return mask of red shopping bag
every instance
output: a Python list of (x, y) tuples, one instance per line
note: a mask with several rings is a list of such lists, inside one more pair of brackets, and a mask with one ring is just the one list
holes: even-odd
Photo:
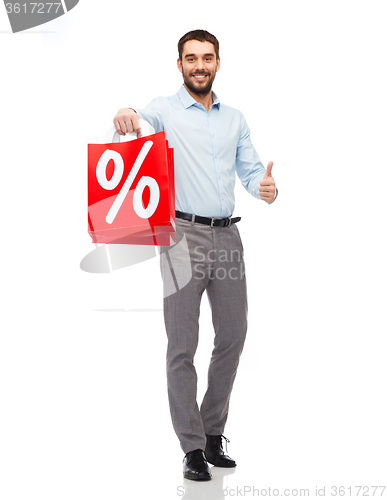
[[(88, 144), (88, 231), (94, 243), (150, 245), (169, 246), (176, 242), (174, 175), (173, 149), (169, 148), (164, 131), (127, 142), (110, 142), (106, 144)], [(144, 131), (144, 120), (139, 120)], [(115, 132), (113, 139), (121, 137)]]

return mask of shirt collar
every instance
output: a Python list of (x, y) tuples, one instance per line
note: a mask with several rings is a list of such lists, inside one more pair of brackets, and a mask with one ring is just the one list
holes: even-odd
[[(183, 104), (186, 109), (189, 107), (198, 103), (188, 92), (183, 84), (178, 92), (178, 96), (179, 96)], [(216, 94), (212, 91), (213, 102), (212, 106), (216, 105), (219, 109), (220, 102), (219, 99)]]

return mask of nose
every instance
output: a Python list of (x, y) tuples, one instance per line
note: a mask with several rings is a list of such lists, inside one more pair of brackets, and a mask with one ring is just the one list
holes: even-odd
[(202, 58), (198, 57), (197, 59), (196, 70), (203, 71), (205, 68), (204, 62)]

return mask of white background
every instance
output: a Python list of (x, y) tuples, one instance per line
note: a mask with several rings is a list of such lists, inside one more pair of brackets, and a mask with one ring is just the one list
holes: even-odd
[[(386, 236), (386, 55), (385, 2), (327, 1), (149, 2), (83, 0), (64, 17), (24, 33), (12, 34), (5, 10), (0, 7), (1, 98), (0, 180), (2, 277), (0, 375), (0, 415), (1, 499), (78, 499), (181, 498), (222, 498), (222, 488), (311, 488), (326, 486), (327, 497), (331, 486), (386, 485)], [(253, 140), (265, 166), (271, 159), (280, 197), (270, 206), (251, 197), (237, 181), (235, 214), (243, 217), (238, 226), (244, 243), (249, 295), (249, 332), (234, 388), (225, 435), (231, 440), (227, 451), (239, 463), (235, 472), (214, 470), (214, 480), (203, 485), (182, 480), (181, 463), (183, 456), (170, 422), (165, 379), (165, 334), (162, 313), (162, 291), (158, 258), (106, 275), (83, 273), (78, 264), (94, 248), (87, 232), (87, 143), (102, 141), (119, 107), (144, 106), (155, 96), (175, 94), (182, 82), (176, 66), (178, 39), (186, 32), (199, 27), (215, 34), (220, 42), (221, 67), (213, 86), (222, 101), (243, 110), (250, 127)], [(203, 397), (213, 334), (208, 303), (205, 296), (200, 320), (200, 344), (195, 360), (199, 376), (198, 402)]]

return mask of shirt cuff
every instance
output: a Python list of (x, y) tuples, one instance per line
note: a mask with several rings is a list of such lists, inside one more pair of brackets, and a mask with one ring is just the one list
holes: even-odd
[(276, 193), (273, 201), (268, 203), (269, 204), (275, 203), (274, 202), (276, 199), (278, 194), (278, 190), (276, 186)]

